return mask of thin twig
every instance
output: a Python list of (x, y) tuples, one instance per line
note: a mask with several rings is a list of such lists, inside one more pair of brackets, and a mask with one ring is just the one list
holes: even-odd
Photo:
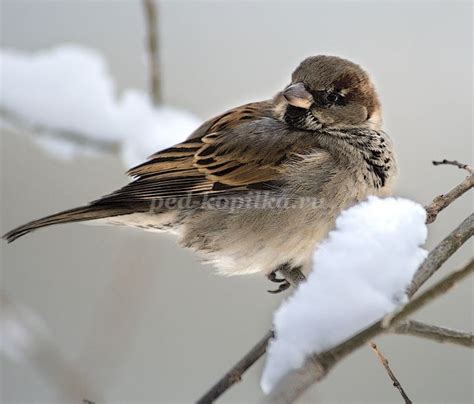
[(373, 341), (369, 345), (375, 353), (384, 367), (388, 375), (392, 381), (394, 387), (398, 389), (406, 404), (412, 404), (412, 402), (404, 390), (402, 386), (391, 369), (388, 361), (385, 357), (379, 350), (377, 346)]
[(150, 92), (154, 104), (157, 105), (161, 102), (161, 86), (159, 65), (158, 52), (158, 32), (157, 25), (158, 17), (157, 8), (153, 0), (143, 0), (143, 5), (145, 17), (146, 31), (146, 41), (148, 61), (148, 69)]
[[(198, 404), (208, 404), (213, 402), (223, 394), (224, 392), (242, 379), (242, 375), (265, 353), (269, 341), (274, 335), (273, 331), (271, 330), (266, 333), (264, 337), (258, 342), (217, 382), (200, 398), (195, 402)], [(297, 268), (290, 269), (285, 267), (282, 267), (279, 272), (292, 286), (297, 286), (298, 283), (306, 279), (303, 273)]]
[(273, 332), (269, 331), (246, 355), (214, 385), (195, 403), (198, 404), (204, 404), (211, 403), (216, 399), (235, 383), (240, 381), (243, 373), (253, 365), (257, 359), (261, 357), (265, 353), (268, 342), (273, 336)]
[[(401, 322), (390, 330), (398, 335), (408, 335), (420, 337), (441, 343), (445, 343), (446, 342), (472, 348), (474, 345), (474, 335), (470, 333), (449, 329), (448, 328), (435, 326), (412, 320), (406, 320)], [(374, 342), (370, 342), (369, 345), (375, 352), (384, 366), (395, 387), (399, 390), (406, 403), (412, 403), (404, 391), (402, 386), (396, 378), (389, 366), (388, 361), (380, 351)]]
[(467, 164), (461, 163), (456, 160), (450, 160), (444, 159), (440, 161), (433, 161), (432, 164), (436, 166), (441, 165), (452, 165), (464, 170), (468, 171), (470, 174), (474, 174), (474, 171), (472, 167)]
[(314, 355), (307, 359), (303, 367), (295, 371), (290, 372), (280, 383), (277, 389), (268, 396), (266, 401), (273, 403), (291, 403), (296, 399), (313, 384), (321, 380), (328, 374), (330, 369), (342, 359), (381, 333), (389, 331), (393, 327), (395, 327), (398, 323), (450, 289), (455, 284), (474, 271), (474, 260), (471, 260), (468, 264), (461, 269), (452, 273), (418, 296), (417, 296), (396, 312), (389, 315), (345, 341), (330, 350), (318, 355)]
[(441, 160), (443, 161), (433, 161), (433, 165), (440, 165), (444, 164), (449, 165), (453, 165), (468, 171), (469, 173), (465, 180), (449, 191), (448, 193), (437, 196), (429, 205), (425, 206), (427, 213), (427, 224), (431, 223), (435, 221), (439, 213), (457, 199), (474, 186), (474, 180), (473, 169), (469, 165), (460, 163), (456, 161)]
[(474, 347), (474, 334), (462, 331), (454, 330), (447, 328), (427, 324), (413, 320), (408, 320), (400, 322), (396, 327), (394, 327), (391, 332), (402, 335), (408, 335), (420, 337), (441, 343), (450, 343), (472, 348)]

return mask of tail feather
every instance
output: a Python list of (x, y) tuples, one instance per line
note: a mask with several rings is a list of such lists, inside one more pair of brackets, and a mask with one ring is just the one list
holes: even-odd
[(30, 222), (16, 228), (3, 235), (3, 238), (10, 242), (11, 242), (37, 229), (52, 225), (64, 223), (87, 221), (92, 220), (131, 213), (130, 208), (115, 208), (91, 205), (89, 206), (79, 207), (61, 212), (36, 220)]

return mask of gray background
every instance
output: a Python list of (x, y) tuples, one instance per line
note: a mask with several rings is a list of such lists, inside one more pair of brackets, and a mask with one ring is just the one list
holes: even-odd
[[(464, 174), (453, 167), (432, 167), (431, 159), (453, 158), (472, 163), (472, 42), (472, 6), (470, 2), (294, 2), (290, 1), (234, 2), (168, 1), (159, 3), (164, 100), (167, 104), (182, 107), (205, 119), (238, 104), (269, 97), (289, 81), (290, 72), (306, 56), (323, 53), (343, 56), (362, 64), (374, 78), (384, 106), (385, 127), (396, 143), (402, 173), (396, 193), (424, 204), (462, 179)], [(270, 327), (272, 312), (284, 296), (267, 295), (268, 282), (260, 275), (228, 278), (215, 276), (189, 252), (177, 247), (171, 237), (118, 228), (69, 225), (47, 229), (8, 246), (2, 242), (2, 290), (11, 300), (31, 309), (46, 323), (58, 353), (80, 371), (86, 383), (93, 384), (102, 395), (88, 398), (103, 403), (185, 403), (197, 398)], [(138, 1), (1, 1), (1, 45), (32, 51), (67, 42), (80, 43), (102, 51), (120, 88), (146, 88), (142, 11)], [(54, 159), (25, 137), (2, 131), (1, 232), (34, 218), (84, 203), (127, 183), (122, 164), (116, 157), (86, 158), (64, 161)], [(377, 339), (411, 398), (417, 403), (472, 403), (473, 355), (468, 349), (422, 341), (413, 337), (389, 337)], [(401, 399), (371, 351), (365, 347), (342, 362), (323, 383), (310, 391), (300, 402), (347, 403), (399, 403)], [(1, 358), (1, 398), (4, 403), (60, 403), (49, 375), (38, 365)], [(473, 330), (473, 282), (467, 281), (416, 315), (416, 319), (456, 328)], [(220, 402), (253, 404), (263, 396), (258, 384), (262, 360)], [(468, 214), (473, 199), (466, 195), (430, 226), (430, 247)], [(443, 275), (466, 260), (471, 254), (467, 245), (443, 267)]]

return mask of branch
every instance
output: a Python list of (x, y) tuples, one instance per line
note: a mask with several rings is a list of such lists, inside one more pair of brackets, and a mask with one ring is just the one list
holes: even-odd
[(38, 135), (39, 137), (56, 139), (66, 141), (73, 144), (78, 147), (84, 147), (92, 149), (97, 152), (111, 154), (117, 154), (120, 148), (120, 144), (118, 141), (104, 140), (94, 138), (86, 134), (68, 130), (52, 128), (39, 124), (30, 123), (20, 117), (16, 114), (0, 107), (0, 118), (4, 126), (11, 130), (19, 132)]
[[(410, 298), (417, 289), (453, 254), (468, 238), (472, 236), (472, 214), (455, 230), (436, 247), (429, 255), (416, 274), (414, 282), (418, 285), (411, 286), (407, 293)], [(269, 331), (264, 338), (263, 338), (206, 393), (198, 402), (202, 404), (207, 403), (212, 403), (229, 388), (237, 382), (241, 380), (243, 373), (257, 361), (265, 352), (265, 350), (259, 350), (260, 343), (266, 340), (267, 344), (273, 332)], [(474, 180), (472, 175), (445, 195), (436, 197), (433, 202), (425, 207), (428, 214), (427, 223), (431, 223), (436, 220), (437, 214), (473, 186)], [(282, 272), (282, 275), (294, 286), (299, 276), (296, 272), (292, 273)], [(244, 359), (249, 365), (243, 370), (239, 365)], [(219, 394), (211, 394), (212, 391), (219, 388)], [(225, 390), (220, 389), (222, 386), (226, 386)], [(207, 397), (207, 401), (200, 401)], [(304, 275), (300, 273), (304, 280)], [(240, 371), (237, 378), (235, 376)], [(229, 379), (232, 374), (233, 378)]]
[(427, 213), (427, 224), (431, 223), (435, 221), (438, 214), (455, 200), (461, 196), (474, 186), (474, 178), (473, 169), (469, 165), (460, 163), (456, 161), (449, 161), (445, 159), (441, 161), (432, 161), (435, 166), (443, 164), (446, 165), (454, 165), (469, 172), (469, 176), (462, 182), (448, 192), (448, 193), (437, 196), (429, 205), (425, 206)]
[(143, 6), (145, 15), (146, 31), (146, 41), (148, 60), (150, 93), (154, 104), (157, 105), (161, 102), (161, 87), (158, 52), (158, 41), (157, 18), (157, 8), (153, 0), (143, 0)]
[(270, 394), (267, 399), (268, 402), (277, 403), (288, 403), (292, 402), (297, 398), (313, 384), (321, 380), (329, 373), (330, 369), (342, 359), (381, 333), (386, 332), (397, 325), (403, 319), (412, 314), (431, 301), (443, 294), (458, 282), (474, 271), (474, 260), (471, 260), (466, 266), (459, 270), (454, 272), (412, 300), (400, 309), (389, 315), (340, 344), (330, 350), (318, 355), (314, 355), (307, 359), (302, 368), (289, 373), (280, 384), (279, 388)]
[(392, 381), (393, 382), (393, 386), (398, 389), (406, 404), (412, 404), (412, 402), (407, 395), (404, 390), (402, 386), (394, 374), (389, 365), (388, 361), (381, 352), (380, 352), (375, 343), (371, 342), (369, 345), (375, 353), (384, 367), (388, 375)]
[(420, 337), (441, 343), (451, 343), (472, 348), (474, 347), (474, 334), (450, 329), (448, 328), (435, 326), (412, 320), (401, 321), (396, 327), (391, 330), (395, 333), (402, 335), (408, 335)]
[[(223, 394), (228, 389), (238, 382), (240, 382), (243, 374), (265, 353), (269, 341), (274, 335), (273, 331), (270, 329), (260, 341), (256, 344), (217, 382), (199, 399), (197, 400), (196, 404), (208, 404), (213, 402)], [(290, 269), (286, 267), (282, 267), (279, 271), (284, 278), (293, 286), (297, 286), (300, 281), (305, 280), (305, 276), (298, 268)]]
[(268, 342), (273, 336), (273, 331), (270, 331), (235, 365), (214, 385), (195, 403), (200, 404), (212, 403), (234, 384), (240, 381), (243, 374), (247, 370), (265, 353)]
[(464, 170), (468, 171), (470, 174), (474, 174), (474, 171), (472, 167), (467, 164), (465, 164), (461, 163), (456, 160), (450, 160), (444, 159), (441, 161), (435, 161), (431, 162), (436, 166), (441, 165), (452, 165)]
[(442, 264), (460, 248), (474, 233), (474, 214), (471, 214), (453, 231), (444, 239), (431, 251), (426, 259), (422, 264), (415, 274), (413, 281), (407, 292), (408, 297), (410, 297), (440, 268)]
[(383, 321), (384, 329), (397, 323), (403, 318), (413, 313), (430, 301), (447, 292), (457, 283), (468, 275), (474, 270), (474, 259), (471, 259), (467, 265), (460, 270), (454, 272), (424, 292), (397, 311), (385, 317)]

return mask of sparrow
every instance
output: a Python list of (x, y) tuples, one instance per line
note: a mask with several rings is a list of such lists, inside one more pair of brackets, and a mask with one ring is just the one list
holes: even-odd
[(374, 86), (368, 75), (359, 65), (339, 57), (319, 55), (305, 59), (292, 74), (290, 84), (271, 99), (239, 106), (205, 122), (184, 141), (154, 154), (145, 162), (127, 171), (133, 181), (116, 191), (86, 205), (38, 219), (16, 228), (3, 236), (10, 242), (37, 229), (55, 224), (86, 221), (94, 223), (130, 226), (152, 231), (176, 233), (180, 245), (194, 250), (207, 262), (214, 264), (219, 273), (230, 275), (264, 272), (270, 280), (283, 283), (277, 291), (285, 289), (289, 285), (274, 275), (283, 268), (307, 271), (312, 267), (311, 257), (316, 246), (328, 235), (341, 211), (365, 199), (370, 195), (390, 196), (398, 170), (391, 139), (381, 128), (382, 122), (381, 106)]

